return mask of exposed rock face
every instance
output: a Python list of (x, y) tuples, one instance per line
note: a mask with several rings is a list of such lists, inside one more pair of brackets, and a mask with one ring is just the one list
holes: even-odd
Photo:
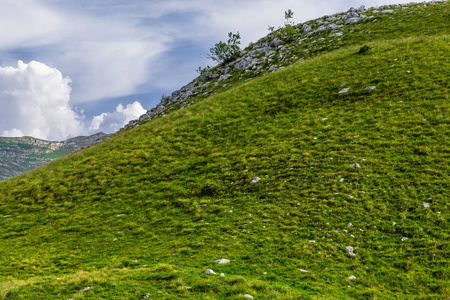
[(30, 137), (10, 138), (0, 137), (0, 180), (19, 175), (35, 168), (46, 164), (56, 159), (87, 146), (98, 143), (110, 135), (102, 133), (98, 133), (90, 136), (83, 136), (72, 138), (62, 142), (56, 142), (43, 140)]

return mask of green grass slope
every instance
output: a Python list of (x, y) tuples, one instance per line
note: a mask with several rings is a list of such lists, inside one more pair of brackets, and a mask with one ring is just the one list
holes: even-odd
[[(448, 81), (450, 74), (450, 38), (447, 26), (449, 3), (445, 2), (434, 8), (429, 28), (434, 34), (391, 39), (388, 34), (367, 44), (372, 50), (357, 55), (362, 45), (358, 43), (314, 57), (246, 83), (239, 82), (235, 87), (132, 129), (119, 132), (107, 140), (26, 174), (0, 183), (0, 299), (245, 299), (250, 295), (255, 299), (438, 299), (450, 298), (450, 250), (449, 221), (450, 109)], [(215, 260), (228, 258), (231, 263), (218, 265)], [(210, 268), (218, 274), (203, 274)], [(256, 184), (249, 183), (256, 177), (261, 178)], [(353, 256), (345, 249), (353, 246)], [(350, 88), (347, 93), (338, 93), (344, 88)]]

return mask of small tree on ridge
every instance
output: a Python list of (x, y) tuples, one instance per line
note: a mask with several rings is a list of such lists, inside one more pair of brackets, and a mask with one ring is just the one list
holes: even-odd
[(229, 32), (228, 35), (229, 38), (227, 43), (222, 42), (216, 43), (214, 47), (210, 49), (210, 54), (208, 54), (208, 58), (210, 58), (214, 61), (221, 63), (227, 63), (232, 61), (239, 57), (241, 50), (239, 46), (241, 37), (238, 31), (236, 34)]

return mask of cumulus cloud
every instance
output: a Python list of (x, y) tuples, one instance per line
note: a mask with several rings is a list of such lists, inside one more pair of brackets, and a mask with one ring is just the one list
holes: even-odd
[(119, 104), (114, 112), (110, 113), (103, 113), (99, 115), (94, 117), (90, 124), (89, 131), (92, 132), (102, 131), (106, 133), (110, 133), (114, 132), (118, 130), (124, 126), (131, 120), (139, 118), (143, 114), (147, 112), (137, 100), (133, 103), (128, 105), (124, 108), (122, 104)]
[(60, 71), (37, 61), (26, 63), (19, 60), (16, 67), (0, 67), (0, 125), (0, 135), (10, 137), (30, 136), (48, 140), (64, 140), (70, 137), (98, 132), (112, 133), (120, 129), (131, 120), (136, 119), (146, 111), (138, 101), (124, 106), (120, 103), (114, 112), (101, 114), (93, 118), (90, 123), (89, 128), (85, 128), (84, 116), (81, 112), (77, 112), (70, 106), (71, 82), (69, 77), (64, 77)]
[(28, 64), (18, 60), (17, 67), (0, 67), (0, 105), (2, 109), (0, 111), (0, 133), (4, 136), (20, 136), (27, 135), (43, 139), (62, 140), (70, 136), (78, 135), (83, 133), (82, 117), (73, 110), (69, 104), (71, 88), (71, 81), (69, 77), (64, 77), (56, 68), (51, 68), (40, 62), (32, 61)]

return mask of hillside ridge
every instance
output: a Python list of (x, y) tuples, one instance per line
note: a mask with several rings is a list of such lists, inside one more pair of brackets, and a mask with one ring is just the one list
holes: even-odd
[[(194, 103), (200, 99), (225, 91), (238, 82), (247, 81), (276, 71), (296, 62), (305, 60), (324, 51), (331, 51), (347, 46), (349, 42), (346, 37), (358, 30), (359, 26), (364, 23), (372, 23), (394, 19), (400, 10), (408, 10), (408, 14), (414, 15), (422, 12), (417, 9), (431, 5), (445, 2), (445, 0), (435, 0), (426, 2), (410, 2), (406, 4), (397, 4), (385, 5), (367, 8), (363, 6), (357, 8), (351, 7), (348, 11), (325, 16), (294, 25), (296, 33), (292, 35), (283, 35), (281, 29), (271, 33), (246, 47), (237, 59), (228, 63), (222, 63), (212, 67), (207, 67), (202, 74), (186, 85), (175, 91), (169, 96), (163, 97), (159, 103), (137, 119), (131, 121), (120, 130), (135, 127), (144, 122), (149, 121), (159, 116), (163, 116), (176, 109), (181, 109)], [(370, 31), (362, 31), (367, 36), (377, 34)], [(377, 38), (372, 39), (366, 39), (367, 43), (377, 39)]]

